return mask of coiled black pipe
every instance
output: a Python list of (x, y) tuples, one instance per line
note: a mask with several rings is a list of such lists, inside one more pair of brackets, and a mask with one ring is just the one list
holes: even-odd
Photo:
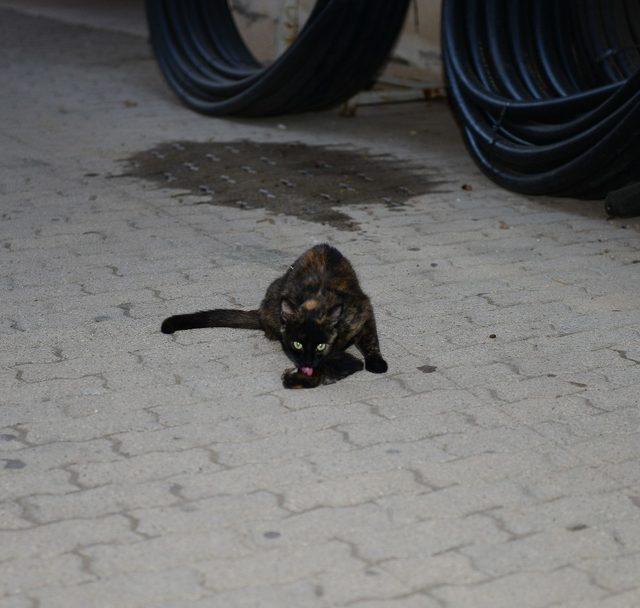
[(467, 146), (480, 168), (492, 179), (506, 188), (523, 193), (599, 198), (630, 183), (640, 181), (640, 0), (576, 0), (569, 2), (549, 0), (443, 0), (442, 42), (446, 76), (452, 104), (458, 118)]
[(241, 38), (226, 0), (146, 0), (146, 9), (152, 45), (160, 67), (167, 81), (183, 102), (196, 111), (212, 115), (260, 116), (316, 110), (340, 103), (371, 83), (387, 58), (403, 24), (410, 0), (318, 0), (311, 15), (292, 46), (271, 65), (265, 68), (253, 56)]

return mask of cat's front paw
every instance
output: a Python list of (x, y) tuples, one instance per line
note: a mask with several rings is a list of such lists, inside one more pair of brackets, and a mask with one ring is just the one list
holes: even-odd
[(385, 373), (388, 369), (388, 365), (386, 361), (381, 357), (374, 357), (372, 358), (367, 358), (365, 361), (365, 369), (370, 372), (375, 373)]
[(314, 388), (320, 385), (322, 378), (317, 372), (310, 376), (305, 375), (294, 368), (285, 371), (282, 377), (282, 381), (284, 388), (291, 389), (297, 389)]

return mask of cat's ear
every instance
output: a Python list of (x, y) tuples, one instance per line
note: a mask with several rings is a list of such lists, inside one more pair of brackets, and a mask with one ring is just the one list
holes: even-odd
[(286, 299), (281, 299), (281, 317), (283, 321), (286, 321), (293, 317), (295, 313), (295, 309), (293, 305), (290, 301)]
[(343, 308), (342, 304), (338, 304), (330, 309), (328, 313), (328, 316), (330, 320), (334, 323), (336, 323), (340, 318), (342, 314)]

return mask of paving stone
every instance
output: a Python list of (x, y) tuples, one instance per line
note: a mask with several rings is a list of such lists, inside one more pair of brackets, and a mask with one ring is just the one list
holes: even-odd
[(174, 598), (189, 597), (196, 598), (203, 592), (199, 591), (201, 578), (195, 572), (182, 568), (177, 568), (169, 572), (131, 572), (104, 580), (100, 580), (70, 587), (46, 587), (32, 591), (30, 596), (53, 608), (63, 607), (71, 605), (94, 605), (105, 597), (110, 597), (116, 605), (131, 607), (151, 606), (162, 601), (170, 601)]
[(59, 585), (71, 587), (81, 585), (94, 580), (95, 576), (85, 568), (84, 559), (80, 552), (64, 554), (56, 557), (43, 559), (39, 557), (26, 558), (11, 560), (3, 564), (2, 572), (0, 572), (0, 592), (4, 596), (14, 596), (20, 594), (25, 589), (31, 589), (53, 585)]
[(568, 600), (578, 598), (584, 602), (599, 602), (606, 593), (590, 583), (586, 574), (567, 568), (550, 573), (529, 572), (516, 574), (476, 585), (465, 587), (447, 587), (432, 592), (440, 599), (448, 604), (462, 607), (491, 606), (498, 608), (508, 608), (517, 602), (519, 606), (540, 607), (552, 605), (562, 605)]

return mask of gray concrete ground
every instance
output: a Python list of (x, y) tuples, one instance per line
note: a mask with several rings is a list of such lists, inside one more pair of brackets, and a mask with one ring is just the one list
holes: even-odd
[[(503, 607), (629, 608), (640, 605), (639, 265), (640, 239), (637, 222), (606, 221), (598, 204), (522, 197), (502, 191), (480, 176), (466, 155), (444, 104), (368, 108), (349, 120), (331, 113), (251, 121), (206, 119), (181, 107), (165, 87), (143, 38), (0, 9), (1, 116), (0, 319), (0, 607), (352, 607), (356, 608)], [(110, 178), (124, 171), (121, 159), (164, 142), (241, 140), (346, 144), (420, 164), (447, 184), (413, 199), (400, 212), (381, 204), (342, 207), (361, 227), (351, 231), (264, 210), (193, 204), (200, 199), (132, 177)], [(309, 245), (327, 240), (350, 256), (376, 306), (389, 373), (380, 377), (362, 372), (341, 383), (311, 391), (284, 391), (278, 376), (287, 363), (276, 345), (251, 332), (202, 330), (169, 337), (159, 334), (159, 321), (168, 314), (216, 306), (255, 306), (268, 282)]]

